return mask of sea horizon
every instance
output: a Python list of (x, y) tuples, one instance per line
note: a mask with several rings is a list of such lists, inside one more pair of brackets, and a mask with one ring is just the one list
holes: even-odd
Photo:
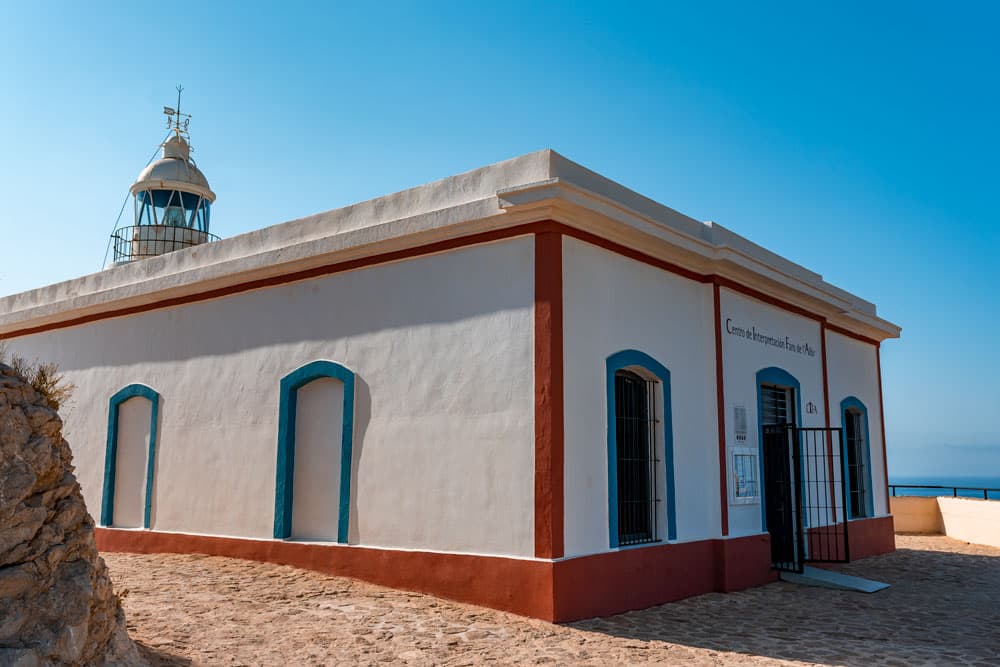
[[(976, 489), (992, 489), (988, 493), (988, 498), (992, 500), (1000, 500), (1000, 476), (928, 475), (889, 475), (889, 486), (900, 485), (913, 486), (924, 485), (950, 487), (946, 489), (923, 488), (895, 488), (895, 495), (939, 496), (946, 495), (957, 495), (963, 497), (983, 498), (983, 492)], [(958, 489), (954, 493), (951, 489)], [(958, 487), (967, 487), (963, 489)]]

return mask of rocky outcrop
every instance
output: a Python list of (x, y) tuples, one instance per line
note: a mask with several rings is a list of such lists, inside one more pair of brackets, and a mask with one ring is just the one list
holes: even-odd
[(95, 544), (93, 519), (88, 513), (75, 475), (69, 445), (62, 437), (62, 421), (50, 402), (11, 367), (0, 363), (0, 665), (138, 665), (144, 663), (125, 630), (124, 613)]

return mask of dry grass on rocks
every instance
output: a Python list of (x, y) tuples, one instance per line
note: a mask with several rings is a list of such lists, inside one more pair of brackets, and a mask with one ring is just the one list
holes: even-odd
[(139, 665), (143, 663), (125, 632), (125, 621), (104, 562), (99, 558), (94, 536), (94, 522), (89, 515), (75, 474), (70, 446), (62, 436), (62, 422), (56, 409), (66, 390), (53, 366), (30, 366), (18, 361), (16, 368), (0, 362), (0, 665)]

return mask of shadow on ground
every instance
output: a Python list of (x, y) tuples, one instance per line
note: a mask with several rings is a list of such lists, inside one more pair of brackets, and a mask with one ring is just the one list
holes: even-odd
[(149, 646), (140, 641), (134, 641), (137, 647), (141, 656), (153, 667), (189, 667), (194, 664), (193, 661), (187, 658), (169, 653), (163, 650)]
[(874, 595), (801, 586), (781, 582), (733, 594), (712, 594), (640, 611), (573, 623), (569, 627), (632, 640), (662, 642), (742, 654), (826, 664), (1000, 664), (1000, 559), (987, 549), (977, 555), (975, 545), (963, 545), (963, 552), (901, 549), (897, 552), (834, 568), (842, 572), (890, 583), (892, 587)]

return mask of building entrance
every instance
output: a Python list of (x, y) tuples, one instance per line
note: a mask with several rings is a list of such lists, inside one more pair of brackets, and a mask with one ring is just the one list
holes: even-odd
[(772, 568), (783, 571), (802, 572), (805, 562), (847, 562), (849, 558), (848, 526), (845, 500), (847, 496), (846, 481), (840, 471), (845, 451), (842, 430), (838, 428), (802, 428), (790, 423), (763, 426), (763, 454), (765, 521), (771, 540)]

